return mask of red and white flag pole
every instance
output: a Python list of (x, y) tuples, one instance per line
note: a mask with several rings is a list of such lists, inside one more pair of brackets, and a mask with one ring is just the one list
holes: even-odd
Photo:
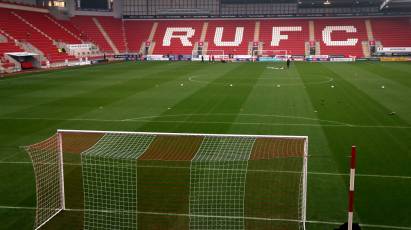
[(356, 159), (356, 146), (352, 146), (351, 151), (350, 176), (349, 195), (348, 214), (348, 230), (352, 230), (353, 221), (353, 217), (354, 199), (354, 189), (355, 179)]

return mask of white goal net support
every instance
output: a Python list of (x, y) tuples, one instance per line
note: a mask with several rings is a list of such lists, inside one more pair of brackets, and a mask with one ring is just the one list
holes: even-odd
[(229, 55), (224, 52), (226, 51), (222, 50), (203, 50), (205, 51), (199, 50), (193, 50), (192, 53), (192, 60), (195, 61), (202, 61), (200, 60), (208, 61), (212, 61), (214, 57), (214, 61), (230, 60), (229, 59)]
[(51, 228), (65, 224), (63, 216), (73, 212), (74, 217), (69, 218), (70, 222), (75, 222), (77, 227), (87, 229), (222, 229), (240, 230), (244, 229), (305, 230), (306, 214), (308, 146), (308, 138), (303, 136), (234, 135), (165, 133), (59, 130), (57, 134), (42, 142), (25, 147), (33, 162), (35, 175), (37, 204), (34, 228), (39, 229), (45, 226)]

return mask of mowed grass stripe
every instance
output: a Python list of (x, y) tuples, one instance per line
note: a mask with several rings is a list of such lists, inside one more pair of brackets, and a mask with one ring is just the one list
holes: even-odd
[(398, 74), (385, 69), (378, 72), (374, 70), (382, 67), (376, 68), (375, 64), (372, 65), (364, 63), (359, 63), (358, 65), (348, 64), (333, 65), (331, 68), (338, 72), (344, 72), (344, 79), (351, 84), (377, 102), (382, 105), (390, 111), (395, 111), (397, 116), (404, 121), (403, 125), (407, 125), (411, 124), (411, 116), (409, 116), (410, 108), (407, 101), (411, 96), (411, 92), (410, 87), (395, 79), (400, 79), (403, 81), (409, 80), (409, 75), (404, 75), (404, 73)]
[(10, 97), (16, 99), (27, 94), (35, 94), (36, 92), (47, 91), (55, 89), (62, 89), (75, 86), (79, 87), (83, 86), (92, 87), (112, 84), (114, 75), (117, 81), (122, 81), (128, 75), (122, 75), (126, 73), (140, 73), (149, 72), (156, 68), (161, 68), (167, 66), (167, 63), (158, 62), (147, 65), (131, 63), (118, 63), (80, 68), (65, 69), (47, 72), (32, 73), (5, 78), (0, 79), (0, 95), (2, 99)]
[[(203, 67), (199, 66), (191, 65), (186, 68), (180, 68), (187, 63), (176, 63), (176, 65), (162, 64), (170, 67), (164, 68), (152, 68), (153, 71), (140, 77), (128, 76), (120, 83), (116, 82), (116, 77), (112, 76), (115, 83), (104, 87), (91, 88), (87, 93), (83, 93), (61, 98), (50, 98), (44, 102), (39, 103), (41, 104), (32, 103), (26, 100), (24, 107), (25, 109), (2, 115), (13, 117), (23, 117), (28, 115), (32, 116), (45, 117), (71, 118), (80, 117), (86, 114), (112, 104), (123, 100), (141, 92), (146, 92), (154, 88), (158, 85), (164, 84), (178, 78), (182, 75)], [(6, 130), (11, 130), (4, 136), (0, 136), (0, 143), (11, 143), (16, 142), (20, 145), (29, 144), (23, 140), (18, 140), (25, 138), (27, 133), (31, 133), (31, 135), (40, 133), (53, 132), (57, 129), (70, 124), (75, 124), (79, 122), (67, 122), (60, 120), (49, 120), (47, 121), (40, 121), (35, 123), (29, 122), (29, 126), (22, 125), (27, 123), (23, 121), (19, 121), (20, 124), (12, 123), (5, 121), (0, 121), (4, 126)], [(128, 106), (122, 108), (135, 107), (131, 102)], [(64, 91), (70, 91), (70, 87), (64, 89)], [(72, 81), (76, 81), (76, 77), (73, 77)], [(32, 130), (32, 132), (28, 132), (28, 128)], [(115, 110), (113, 113), (106, 114), (116, 114)], [(19, 134), (13, 135), (16, 131)], [(98, 82), (100, 79), (94, 79)], [(151, 62), (146, 65), (151, 65)]]
[[(333, 154), (340, 163), (341, 169), (346, 169), (346, 163), (345, 159), (347, 154), (341, 153), (341, 150), (349, 148), (348, 143), (355, 144), (361, 147), (363, 154), (359, 154), (359, 161), (361, 173), (377, 174), (381, 174), (380, 168), (385, 168), (388, 174), (405, 175), (410, 175), (410, 170), (396, 167), (395, 164), (401, 165), (402, 161), (392, 161), (397, 158), (402, 158), (401, 153), (407, 152), (408, 145), (407, 136), (409, 136), (409, 132), (401, 130), (382, 129), (379, 133), (372, 130), (363, 130), (360, 132), (353, 132), (349, 129), (343, 129), (336, 127), (323, 127)], [(343, 121), (344, 117), (351, 120), (355, 119), (367, 121), (371, 119), (370, 123), (400, 125), (404, 122), (398, 118), (389, 116), (387, 110), (381, 105), (367, 95), (351, 84), (338, 74), (328, 69), (328, 65), (318, 64), (316, 69), (314, 64), (300, 69), (306, 72), (315, 71), (322, 71), (326, 72), (335, 79), (335, 88), (315, 86), (307, 87), (310, 98), (315, 102), (318, 109), (318, 116), (322, 119), (339, 119)], [(393, 165), (390, 168), (386, 168), (387, 162)], [(388, 153), (396, 153), (394, 157)], [(362, 166), (361, 160), (366, 160)], [(325, 69), (319, 66), (326, 67)]]
[[(162, 130), (178, 132), (189, 132), (226, 133), (232, 124), (230, 122), (234, 121), (241, 109), (245, 100), (247, 99), (257, 79), (253, 76), (258, 76), (263, 70), (251, 64), (232, 64), (235, 68), (211, 81), (205, 86), (189, 97), (181, 101), (172, 108), (142, 127), (143, 131), (158, 130)], [(203, 114), (203, 116), (193, 115), (186, 116), (183, 120), (189, 123), (194, 122), (210, 121), (214, 118), (228, 123), (211, 124), (207, 123), (194, 126), (188, 126), (184, 123), (180, 123), (169, 124), (156, 122), (157, 120), (162, 121), (169, 115), (180, 115), (188, 114)], [(209, 116), (207, 115), (221, 112), (228, 116)], [(249, 84), (242, 84), (237, 86), (235, 82), (249, 81)], [(225, 64), (212, 64), (215, 65), (227, 65)]]
[[(357, 113), (352, 117), (363, 116), (364, 112), (360, 110), (366, 108), (365, 114), (371, 116), (376, 121), (382, 124), (392, 123), (396, 125), (409, 125), (407, 121), (402, 120), (400, 116), (396, 115), (389, 115), (390, 109), (387, 109), (388, 105), (384, 99), (374, 93), (374, 94), (369, 93), (369, 91), (352, 81), (347, 76), (341, 74), (345, 69), (349, 69), (349, 67), (332, 64), (332, 66), (327, 66), (331, 71), (335, 72), (345, 84), (351, 88), (348, 89), (353, 90), (348, 94), (352, 95), (350, 99), (356, 98), (361, 104), (357, 103), (357, 106), (351, 111), (346, 112)], [(372, 143), (380, 148), (375, 151), (382, 153), (377, 160), (379, 160), (383, 165), (387, 163), (382, 161), (384, 159), (391, 163), (393, 168), (397, 168), (393, 164), (401, 164), (401, 160), (398, 157), (404, 160), (403, 156), (396, 154), (393, 157), (390, 153), (406, 153), (409, 149), (409, 140), (411, 140), (411, 133), (406, 130), (397, 130), (383, 129), (377, 133), (365, 129), (363, 135), (357, 136), (366, 140), (364, 144), (368, 145)], [(393, 89), (393, 91), (397, 90), (400, 92), (405, 92), (404, 98), (408, 92), (402, 88), (403, 87), (398, 85), (399, 89)], [(402, 110), (402, 115), (406, 114), (410, 114), (410, 108)], [(406, 170), (406, 172), (401, 172), (401, 175), (411, 175), (411, 170)], [(382, 140), (380, 141), (370, 141), (373, 137)], [(388, 146), (385, 142), (392, 143), (392, 146)], [(393, 160), (397, 158), (399, 161), (394, 163)], [(406, 157), (411, 161), (411, 156)], [(355, 105), (351, 101), (349, 105)], [(361, 111), (356, 112), (356, 108)], [(376, 108), (373, 112), (371, 108)], [(353, 64), (345, 64), (349, 66)]]
[[(363, 175), (396, 175), (409, 176), (411, 169), (406, 165), (409, 161), (410, 135), (409, 129), (399, 132), (395, 129), (386, 129), (376, 123), (392, 124), (396, 127), (404, 126), (404, 121), (409, 114), (409, 101), (407, 86), (410, 80), (401, 72), (410, 72), (409, 64), (397, 63), (367, 63), (343, 64), (337, 68), (333, 63), (320, 64), (308, 63), (293, 63), (293, 67), (298, 68), (304, 81), (303, 85), (281, 86), (277, 93), (274, 81), (261, 79), (269, 76), (254, 75), (262, 81), (253, 84), (262, 87), (254, 87), (240, 110), (241, 114), (256, 114), (257, 116), (237, 116), (234, 122), (219, 115), (229, 113), (228, 118), (233, 116), (231, 112), (217, 111), (225, 109), (221, 106), (205, 117), (199, 112), (200, 119), (193, 116), (178, 116), (187, 113), (194, 114), (194, 109), (203, 105), (214, 91), (209, 90), (204, 100), (187, 100), (203, 88), (211, 87), (206, 83), (184, 82), (184, 87), (179, 87), (180, 81), (193, 72), (188, 72), (160, 86), (143, 91), (109, 104), (102, 109), (94, 110), (69, 118), (121, 119), (127, 116), (138, 118), (146, 115), (155, 116), (163, 116), (168, 106), (172, 109), (167, 112), (174, 117), (157, 117), (153, 122), (163, 123), (158, 125), (150, 124), (149, 130), (160, 131), (173, 131), (175, 126), (169, 123), (174, 121), (180, 122), (179, 130), (217, 133), (212, 126), (219, 126), (224, 121), (230, 128), (224, 132), (247, 133), (290, 133), (307, 134), (310, 138), (310, 153), (309, 170), (343, 173), (342, 178), (323, 176), (313, 173), (309, 174), (309, 220), (346, 221), (346, 189), (341, 186), (347, 184), (349, 146), (356, 143), (359, 147), (358, 172)], [(54, 99), (85, 92), (87, 87), (100, 87), (117, 83), (118, 79), (128, 78), (127, 74), (120, 74), (115, 77), (110, 77), (123, 68), (128, 68), (127, 73), (136, 73), (135, 67), (152, 71), (148, 67), (154, 63), (135, 64), (131, 63), (116, 64), (116, 69), (100, 79), (97, 73), (90, 78), (86, 75), (104, 66), (98, 66), (69, 72), (78, 74), (78, 78), (70, 76), (57, 78), (34, 75), (28, 78), (8, 79), (4, 81), (38, 82), (25, 85), (9, 85), (4, 88), (10, 88), (11, 100), (0, 100), (1, 111), (25, 118), (32, 114), (13, 113), (21, 109), (20, 105), (29, 107), (47, 93)], [(19, 161), (28, 159), (24, 152), (18, 151), (18, 146), (36, 142), (49, 136), (59, 128), (114, 130), (139, 130), (153, 118), (129, 120), (130, 122), (77, 120), (66, 121), (67, 117), (63, 111), (53, 116), (59, 121), (35, 120), (0, 120), (1, 129), (0, 134), (0, 158)], [(411, 206), (409, 182), (400, 180), (385, 181), (377, 177), (364, 177), (357, 182), (356, 210), (360, 212), (361, 222), (365, 223), (401, 226), (411, 226), (411, 221), (406, 214)], [(8, 174), (0, 173), (3, 179), (0, 189), (1, 193), (0, 204), (34, 204), (34, 184), (25, 178), (33, 178), (32, 169), (29, 164), (25, 167), (2, 167)], [(215, 80), (221, 72), (237, 68), (239, 64), (205, 64), (209, 66), (201, 71), (200, 79)], [(32, 222), (29, 217), (23, 219), (19, 216), (11, 216), (3, 212), (0, 219), (6, 229), (24, 228), (17, 224), (6, 225), (17, 220), (25, 226), (31, 226)], [(402, 69), (400, 73), (393, 71), (384, 79), (366, 69), (373, 69), (373, 65)], [(382, 82), (395, 94), (383, 94), (378, 97), (379, 91), (375, 90), (375, 95), (367, 90)], [(322, 70), (327, 65), (340, 75), (335, 88), (331, 89), (331, 83), (324, 82), (336, 73)], [(402, 120), (388, 121), (393, 118), (384, 113), (379, 116), (374, 114), (382, 110), (394, 110)], [(364, 128), (332, 126), (343, 122), (352, 124), (375, 126), (380, 128)], [(155, 63), (166, 68), (177, 65), (182, 69), (187, 65), (199, 65), (196, 63)], [(50, 88), (43, 91), (36, 91), (35, 87), (41, 87), (41, 78), (48, 78), (43, 82), (50, 82)], [(266, 95), (272, 95), (272, 100), (280, 97), (276, 106), (268, 104)], [(71, 87), (57, 84), (62, 78), (72, 80)], [(177, 110), (173, 105), (185, 100), (192, 103), (186, 107), (180, 105)], [(357, 82), (351, 72), (367, 73)], [(286, 116), (273, 118), (260, 116), (262, 111), (266, 114), (278, 114)], [(320, 121), (300, 119), (296, 117), (311, 118), (319, 117)], [(324, 225), (319, 224), (309, 230), (324, 229)], [(374, 121), (363, 115), (370, 111)], [(313, 104), (313, 109), (306, 104), (300, 97)], [(390, 78), (396, 78), (398, 73), (404, 83)], [(33, 91), (30, 97), (25, 95), (17, 96), (20, 92), (29, 94)], [(310, 95), (302, 95), (305, 86)], [(186, 117), (190, 118), (190, 123), (182, 124)], [(168, 72), (162, 72), (160, 78), (167, 77)], [(336, 100), (344, 102), (346, 106), (339, 106)], [(343, 81), (344, 90), (340, 89), (339, 81)], [(232, 89), (236, 88), (236, 80), (234, 76)], [(321, 105), (320, 98), (326, 98), (325, 104)], [(246, 78), (238, 83), (249, 84)], [(51, 118), (46, 110), (42, 116)], [(357, 106), (365, 108), (357, 113)], [(200, 127), (194, 127), (197, 122), (201, 122)], [(11, 106), (15, 98), (17, 106)], [(209, 103), (205, 107), (212, 107), (214, 103)], [(284, 117), (295, 113), (295, 117)], [(61, 223), (66, 223), (69, 219), (63, 219)], [(318, 114), (311, 111), (318, 108)], [(309, 123), (316, 126), (302, 126)], [(369, 98), (374, 101), (368, 105)], [(397, 107), (404, 108), (402, 113)], [(329, 119), (334, 122), (322, 122)], [(210, 128), (209, 122), (215, 122)], [(164, 96), (159, 95), (164, 89)], [(398, 95), (394, 100), (391, 95)], [(280, 77), (288, 78), (289, 74)], [(110, 68), (103, 67), (108, 72)], [(267, 83), (273, 86), (263, 86)], [(160, 204), (167, 201), (162, 199)], [(368, 98), (361, 98), (365, 94)], [(387, 98), (386, 102), (380, 98)], [(146, 176), (151, 175), (148, 170)], [(283, 128), (277, 126), (288, 126)]]
[[(62, 99), (86, 94), (91, 91), (100, 89), (111, 86), (116, 84), (120, 84), (127, 80), (134, 79), (140, 79), (151, 74), (159, 73), (161, 70), (168, 69), (168, 65), (157, 66), (155, 62), (151, 68), (147, 65), (140, 69), (138, 65), (134, 66), (126, 65), (121, 69), (116, 65), (117, 74), (113, 74), (106, 66), (89, 67), (94, 71), (90, 73), (88, 69), (82, 69), (77, 73), (70, 70), (56, 72), (56, 74), (43, 78), (41, 76), (33, 75), (27, 80), (23, 78), (19, 78), (2, 81), (0, 81), (0, 86), (3, 85), (10, 90), (4, 90), (3, 96), (0, 100), (4, 110), (0, 111), (0, 115), (8, 114), (39, 105)], [(128, 69), (132, 70), (126, 71)]]
[(370, 72), (374, 73), (374, 74), (386, 79), (390, 81), (393, 81), (397, 83), (402, 86), (407, 86), (405, 87), (411, 88), (411, 83), (409, 80), (410, 74), (411, 76), (411, 63), (407, 62), (392, 62), (394, 63), (389, 62), (383, 63), (366, 62), (364, 63), (359, 63), (361, 64), (355, 67), (360, 67), (365, 68)]
[[(146, 121), (158, 116), (165, 112), (179, 102), (195, 93), (205, 85), (193, 83), (188, 80), (193, 76), (198, 76), (209, 75), (213, 79), (217, 78), (234, 67), (235, 66), (214, 65), (195, 63), (199, 67), (180, 75), (180, 77), (164, 84), (158, 85), (152, 89), (140, 92), (130, 97), (104, 107), (103, 109), (92, 111), (84, 115), (83, 117), (92, 119), (96, 117), (106, 119), (117, 119), (130, 121), (144, 117)], [(133, 124), (134, 130), (138, 130), (139, 125), (138, 124)]]
[[(156, 87), (156, 85), (164, 84), (177, 78), (186, 73), (198, 68), (198, 66), (192, 65), (185, 68), (178, 68), (182, 66), (182, 64), (177, 63), (175, 66), (170, 65), (168, 68), (152, 68), (152, 70), (146, 73), (143, 73), (141, 77), (135, 77), (131, 75), (119, 82), (116, 82), (116, 76), (111, 75), (114, 81), (102, 87), (91, 86), (86, 92), (65, 97), (60, 98), (48, 97), (45, 101), (44, 97), (36, 103), (26, 103), (30, 106), (14, 113), (5, 113), (4, 116), (11, 116), (18, 114), (42, 115), (47, 112), (49, 116), (65, 114), (65, 117), (72, 117), (80, 115), (91, 110), (98, 109), (99, 107), (108, 105), (137, 93), (143, 91)], [(64, 89), (69, 92), (71, 88), (70, 86)]]
[[(348, 171), (348, 159), (347, 157), (351, 143), (359, 146), (358, 162), (358, 172), (366, 174), (381, 174), (383, 169), (385, 174), (410, 175), (410, 170), (406, 167), (401, 167), (407, 150), (409, 143), (401, 131), (383, 130), (376, 132), (369, 130), (362, 130), (362, 132), (352, 132), (351, 130), (322, 126), (325, 133), (334, 158), (338, 163), (340, 172)], [(302, 69), (299, 65), (300, 74), (320, 71), (325, 72), (334, 78), (335, 88), (315, 86), (307, 87), (307, 90), (312, 101), (316, 101), (319, 109), (319, 117), (323, 119), (358, 120), (357, 122), (367, 122), (381, 124), (393, 124), (398, 125), (404, 123), (398, 118), (392, 118), (387, 115), (387, 109), (369, 96), (345, 80), (344, 72), (331, 69), (334, 64), (316, 64), (305, 67), (306, 63)], [(390, 213), (396, 212), (398, 206), (402, 207), (409, 205), (406, 203), (391, 203), (392, 199), (386, 195), (385, 190), (378, 187), (374, 187), (375, 192), (371, 194), (364, 194), (356, 201), (366, 203), (378, 201), (384, 203), (384, 207), (379, 212), (372, 215), (373, 223), (395, 223), (400, 220), (407, 219), (404, 214), (392, 216)], [(372, 217), (365, 209), (358, 212), (361, 220)], [(400, 191), (402, 199), (407, 200), (406, 195), (408, 191)], [(391, 216), (390, 220), (385, 219), (384, 216)], [(345, 68), (350, 68), (347, 63)]]

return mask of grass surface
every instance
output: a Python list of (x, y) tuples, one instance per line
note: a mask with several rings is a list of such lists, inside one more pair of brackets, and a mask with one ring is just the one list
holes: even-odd
[[(356, 180), (356, 192), (355, 219), (369, 227), (363, 229), (389, 229), (397, 225), (411, 230), (411, 169), (409, 165), (411, 158), (411, 63), (294, 63), (290, 70), (276, 70), (267, 68), (272, 63), (244, 63), (218, 64), (153, 62), (149, 63), (123, 63), (24, 75), (14, 78), (0, 80), (0, 229), (31, 229), (34, 219), (35, 189), (33, 170), (28, 157), (19, 147), (43, 140), (55, 133), (57, 129), (81, 129), (141, 131), (298, 135), (309, 135), (308, 216), (308, 229), (330, 229), (335, 226), (322, 222), (342, 222), (346, 221), (348, 170), (350, 145), (358, 145), (358, 176)], [(76, 229), (73, 219), (81, 218), (81, 214), (74, 212), (61, 214), (56, 219), (62, 229)], [(139, 218), (157, 222), (158, 216), (147, 216)], [(78, 178), (75, 167), (66, 173)], [(187, 225), (186, 219), (180, 218), (178, 226)], [(73, 203), (79, 198), (71, 197)], [(19, 209), (9, 207), (29, 207)], [(397, 114), (389, 115), (393, 110)]]

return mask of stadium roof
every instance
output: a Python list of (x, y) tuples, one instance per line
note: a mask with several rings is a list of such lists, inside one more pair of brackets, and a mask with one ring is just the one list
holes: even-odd
[[(411, 0), (327, 0), (297, 0), (297, 3), (301, 5), (314, 5), (317, 7), (322, 5), (325, 6), (331, 6), (346, 7), (351, 6), (349, 7), (356, 6), (383, 6), (380, 8), (405, 7), (411, 7)], [(291, 0), (287, 2), (295, 2)], [(329, 4), (326, 3), (328, 2)]]
[(302, 8), (307, 8), (316, 7), (314, 8), (323, 7), (331, 8), (334, 7), (378, 7), (384, 11), (407, 11), (411, 12), (411, 0), (221, 0), (223, 4), (246, 4), (263, 3), (280, 4), (284, 3), (295, 4)]

